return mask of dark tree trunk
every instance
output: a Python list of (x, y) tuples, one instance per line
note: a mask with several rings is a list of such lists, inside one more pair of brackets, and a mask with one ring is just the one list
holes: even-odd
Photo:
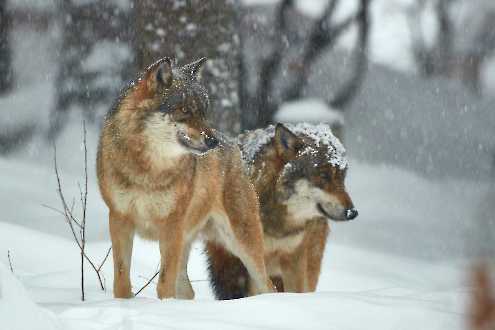
[(236, 21), (238, 7), (236, 1), (230, 0), (213, 0), (209, 1), (195, 0), (174, 1), (134, 0), (136, 32), (134, 40), (134, 46), (137, 54), (136, 63), (139, 68), (143, 68), (161, 57), (168, 56), (176, 59), (179, 64), (184, 64), (204, 56), (209, 59), (203, 73), (203, 80), (210, 93), (210, 116), (213, 126), (225, 132), (232, 133), (238, 133), (240, 118), (238, 89), (239, 77), (239, 45), (238, 26)]
[(11, 50), (9, 38), (11, 19), (9, 12), (7, 10), (7, 0), (0, 0), (0, 94), (10, 91), (13, 86), (12, 52)]

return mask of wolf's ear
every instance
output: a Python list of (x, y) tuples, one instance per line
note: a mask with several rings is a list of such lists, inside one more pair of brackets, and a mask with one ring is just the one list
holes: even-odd
[(173, 79), (172, 67), (172, 63), (171, 59), (167, 57), (163, 61), (159, 66), (157, 70), (155, 75), (156, 79), (158, 85), (165, 88), (168, 88), (172, 85)]
[(164, 57), (154, 63), (147, 68), (146, 76), (145, 76), (150, 88), (153, 90), (159, 88), (169, 88), (172, 84), (173, 80), (172, 65), (172, 61), (169, 57)]
[(275, 133), (274, 140), (277, 151), (280, 156), (287, 159), (292, 159), (296, 157), (298, 152), (300, 151), (303, 145), (303, 141), (296, 135), (285, 126), (279, 122), (275, 128)]
[(208, 58), (204, 57), (197, 60), (195, 61), (182, 67), (182, 71), (191, 76), (199, 80), (200, 78), (203, 66), (207, 59)]

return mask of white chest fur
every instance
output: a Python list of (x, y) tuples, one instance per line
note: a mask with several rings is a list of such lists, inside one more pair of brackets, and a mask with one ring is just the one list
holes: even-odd
[(156, 230), (155, 225), (169, 215), (173, 209), (175, 204), (175, 195), (172, 189), (166, 192), (144, 192), (139, 190), (127, 189), (115, 189), (112, 193), (114, 206), (119, 213), (130, 216), (133, 220), (138, 233), (145, 237), (152, 238), (153, 234)]
[(285, 236), (287, 237), (274, 237), (269, 235), (265, 235), (264, 238), (265, 254), (274, 253), (272, 252), (283, 253), (292, 253), (302, 242), (304, 235), (304, 231), (299, 232), (301, 233)]

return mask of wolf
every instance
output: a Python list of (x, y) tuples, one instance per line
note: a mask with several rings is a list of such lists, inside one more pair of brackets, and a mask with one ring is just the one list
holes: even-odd
[[(358, 214), (349, 195), (346, 191), (344, 182), (348, 165), (345, 156), (345, 150), (339, 140), (333, 136), (328, 125), (321, 124), (316, 126), (308, 124), (288, 125), (279, 124), (266, 128), (248, 132), (238, 137), (238, 144), (241, 149), (246, 170), (260, 198), (261, 210), (261, 220), (263, 225), (265, 261), (268, 272), (278, 291), (297, 292), (310, 292), (315, 290), (319, 278), (321, 262), (329, 230), (328, 220), (347, 221), (356, 218)], [(208, 241), (205, 248), (208, 260), (210, 281), (215, 295), (218, 299), (233, 299), (247, 296), (252, 289), (247, 272), (238, 259), (216, 243)]]
[(253, 293), (273, 292), (273, 288), (266, 272), (263, 255), (263, 236), (259, 213), (259, 203), (253, 186), (243, 171), (240, 152), (237, 146), (219, 138), (207, 123), (208, 95), (199, 78), (201, 68), (205, 62), (205, 58), (177, 68), (170, 58), (162, 58), (150, 66), (135, 80), (126, 87), (107, 115), (101, 133), (97, 155), (97, 176), (101, 195), (109, 210), (109, 226), (113, 251), (114, 273), (114, 296), (118, 298), (129, 298), (133, 296), (131, 288), (130, 273), (133, 238), (136, 233), (146, 239), (159, 241), (161, 260), (160, 272), (157, 287), (157, 294), (160, 299), (172, 297), (192, 300), (194, 293), (187, 275), (187, 264), (191, 243), (200, 236), (218, 244), (241, 260), (256, 288)]

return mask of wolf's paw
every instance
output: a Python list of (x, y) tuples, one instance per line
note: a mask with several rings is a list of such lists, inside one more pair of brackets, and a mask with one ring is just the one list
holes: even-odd
[(114, 291), (114, 298), (120, 298), (127, 299), (134, 298), (135, 296), (135, 295), (131, 290), (130, 288), (115, 288)]
[(162, 300), (164, 299), (171, 298), (176, 298), (176, 294), (174, 291), (176, 290), (165, 289), (167, 288), (163, 285), (158, 284), (157, 289), (157, 297)]
[(190, 300), (194, 299), (195, 295), (195, 294), (191, 287), (190, 291), (189, 289), (179, 290), (177, 293), (177, 298), (180, 299)]

